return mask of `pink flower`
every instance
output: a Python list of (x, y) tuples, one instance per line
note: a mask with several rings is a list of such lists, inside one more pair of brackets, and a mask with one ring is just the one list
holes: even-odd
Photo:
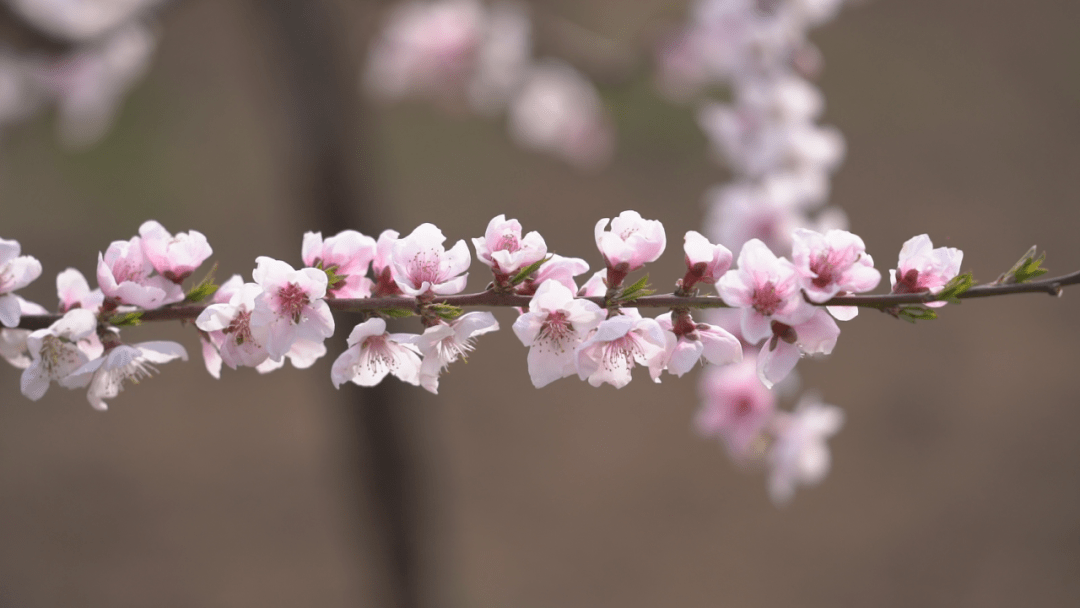
[[(960, 249), (943, 247), (935, 250), (928, 235), (924, 234), (913, 237), (903, 244), (899, 257), (898, 268), (890, 271), (890, 277), (892, 285), (892, 293), (901, 294), (908, 293), (939, 293), (946, 284), (959, 274), (963, 253)], [(934, 307), (944, 306), (946, 302), (930, 302), (925, 306)]]
[(423, 356), (420, 372), (420, 386), (437, 395), (440, 374), (451, 363), (465, 356), (474, 349), (472, 342), (478, 336), (499, 329), (499, 324), (490, 312), (471, 312), (463, 315), (447, 324), (443, 323), (427, 328), (423, 334), (412, 338), (410, 342), (417, 346)]
[[(592, 334), (579, 346), (576, 354), (578, 375), (582, 379), (597, 387), (606, 382), (620, 389), (630, 382), (632, 369), (635, 363), (652, 367), (656, 365), (656, 358), (664, 358), (666, 342), (663, 331), (655, 320), (623, 314), (603, 321)], [(658, 372), (652, 377), (658, 381)]]
[(467, 277), (466, 271), (470, 265), (471, 259), (468, 248), (464, 240), (459, 240), (450, 251), (446, 251), (443, 246), (445, 238), (437, 227), (429, 223), (419, 225), (409, 236), (396, 240), (392, 248), (392, 261), (394, 278), (403, 293), (412, 296), (431, 295), (446, 295), (459, 293), (465, 288)]
[(392, 230), (385, 230), (380, 235), (376, 244), (376, 251), (372, 263), (372, 269), (375, 282), (372, 291), (372, 297), (382, 297), (400, 295), (402, 291), (393, 278), (392, 257), (393, 247), (399, 237), (399, 232)]
[(497, 277), (508, 277), (544, 258), (547, 254), (546, 244), (539, 233), (532, 231), (523, 237), (520, 223), (516, 220), (506, 220), (504, 215), (500, 214), (489, 222), (484, 237), (472, 239), (478, 260), (491, 268)]
[(685, 260), (688, 270), (682, 281), (682, 289), (691, 290), (697, 282), (713, 284), (730, 268), (732, 257), (732, 252), (722, 245), (713, 245), (706, 237), (695, 231), (688, 231), (684, 238), (684, 246)]
[(376, 254), (376, 240), (353, 230), (346, 230), (324, 240), (319, 232), (304, 233), (302, 248), (302, 260), (307, 267), (314, 267), (336, 276), (339, 280), (327, 286), (328, 298), (365, 298), (371, 295), (373, 283), (366, 275), (370, 264)]
[(60, 312), (66, 312), (75, 308), (82, 308), (96, 312), (102, 305), (104, 296), (100, 289), (90, 290), (87, 280), (81, 272), (73, 268), (68, 268), (58, 274), (56, 281)]
[(788, 376), (803, 354), (830, 354), (834, 348), (840, 333), (838, 325), (826, 311), (821, 309), (814, 309), (811, 317), (802, 323), (792, 326), (774, 320), (770, 326), (772, 337), (763, 346), (757, 360), (759, 377), (764, 385), (770, 388)]
[(779, 414), (773, 422), (775, 439), (769, 450), (767, 457), (771, 469), (768, 483), (770, 496), (775, 504), (784, 504), (791, 500), (797, 485), (814, 485), (824, 478), (830, 467), (830, 456), (826, 441), (842, 427), (845, 415), (838, 407), (821, 403), (817, 398), (804, 396), (791, 414)]
[(784, 258), (777, 258), (760, 240), (752, 239), (743, 246), (738, 259), (738, 269), (727, 272), (717, 284), (719, 294), (727, 305), (743, 309), (741, 325), (744, 340), (754, 344), (772, 335), (770, 324), (774, 321), (793, 326), (803, 323), (814, 314), (814, 308), (804, 301), (801, 293), (798, 274), (793, 264)]
[[(37, 401), (46, 393), (52, 381), (62, 381), (89, 361), (88, 357), (79, 346), (78, 342), (93, 334), (97, 326), (97, 320), (95, 314), (89, 310), (76, 309), (67, 313), (48, 328), (35, 331), (27, 337), (27, 348), (33, 362), (23, 371), (21, 378), (21, 392), (30, 399)], [(65, 383), (66, 388), (75, 388), (86, 385), (90, 378), (80, 378), (81, 384)]]
[(40, 276), (42, 270), (40, 262), (31, 256), (20, 256), (21, 246), (17, 241), (13, 240), (0, 239), (0, 324), (10, 328), (18, 326), (21, 315), (21, 309), (18, 297), (11, 293), (26, 286)]
[(579, 291), (580, 297), (602, 297), (607, 293), (608, 289), (607, 282), (608, 270), (603, 269), (595, 272), (582, 286)]
[(531, 295), (536, 292), (538, 286), (549, 280), (557, 281), (573, 293), (577, 293), (578, 289), (573, 278), (588, 271), (589, 267), (588, 263), (579, 258), (566, 258), (557, 254), (551, 254), (548, 260), (534, 273), (518, 286), (517, 292), (522, 295)]
[[(625, 211), (613, 219), (600, 219), (593, 230), (597, 246), (604, 257), (609, 271), (609, 283), (616, 285), (620, 284), (627, 273), (638, 269), (649, 263), (657, 260), (666, 248), (666, 236), (663, 224), (656, 220), (645, 220), (635, 211)], [(610, 220), (611, 231), (605, 230)], [(611, 271), (616, 271), (616, 277), (611, 277)]]
[(334, 320), (324, 299), (327, 283), (325, 272), (312, 268), (293, 269), (289, 264), (260, 255), (257, 259), (257, 267), (253, 272), (253, 279), (264, 291), (256, 298), (250, 321), (251, 326), (267, 325), (268, 335), (264, 344), (271, 359), (280, 360), (299, 338), (320, 342), (334, 333)]
[(540, 388), (556, 380), (573, 375), (577, 372), (575, 350), (584, 340), (586, 335), (604, 320), (605, 312), (599, 306), (587, 300), (575, 299), (573, 292), (557, 281), (550, 280), (542, 284), (530, 301), (529, 312), (520, 315), (513, 325), (513, 329), (518, 338), (524, 345), (529, 347), (528, 362), (530, 377), (535, 387)]
[(724, 442), (732, 458), (743, 460), (751, 458), (755, 441), (760, 438), (772, 416), (776, 406), (776, 396), (759, 381), (756, 369), (757, 365), (754, 356), (748, 356), (742, 362), (723, 367), (711, 368), (704, 374), (701, 386), (703, 402), (695, 418), (695, 425), (700, 433), (707, 436), (719, 436)]
[(103, 356), (86, 363), (62, 380), (61, 385), (69, 387), (89, 386), (87, 397), (93, 408), (102, 411), (108, 409), (104, 399), (116, 397), (122, 389), (125, 380), (140, 381), (157, 371), (154, 365), (168, 362), (178, 358), (187, 361), (187, 353), (180, 344), (168, 341), (154, 341), (128, 345), (121, 344), (106, 351)]
[[(264, 291), (258, 284), (250, 283), (237, 285), (234, 281), (240, 282), (240, 277), (236, 276), (215, 293), (215, 302), (202, 311), (196, 321), (196, 326), (208, 335), (204, 343), (204, 359), (206, 355), (205, 343), (214, 346), (220, 358), (219, 362), (212, 356), (206, 359), (208, 370), (215, 377), (219, 377), (220, 362), (235, 370), (237, 366), (256, 367), (270, 356), (267, 349), (269, 325), (252, 324), (252, 315), (256, 307), (256, 300)], [(227, 303), (219, 302), (217, 295), (224, 290), (229, 297)]]
[[(822, 303), (839, 294), (867, 292), (875, 288), (880, 281), (880, 272), (873, 267), (873, 260), (865, 251), (865, 246), (861, 238), (849, 232), (841, 230), (830, 230), (823, 235), (814, 231), (799, 229), (794, 232), (793, 261), (800, 274), (802, 286), (808, 298), (814, 302)], [(840, 320), (849, 320), (858, 314), (858, 307), (829, 307), (829, 311)]]
[(194, 230), (173, 236), (158, 222), (151, 220), (142, 224), (139, 229), (144, 253), (158, 273), (174, 283), (180, 284), (188, 277), (213, 253), (204, 234)]
[(103, 255), (99, 253), (97, 272), (97, 280), (106, 299), (115, 303), (132, 305), (148, 310), (157, 308), (165, 304), (182, 301), (185, 296), (180, 286), (159, 275), (153, 275), (154, 267), (146, 256), (141, 244), (141, 238), (137, 236), (128, 241), (114, 241)]
[(743, 356), (742, 347), (738, 338), (721, 328), (703, 323), (694, 324), (688, 315), (685, 322), (673, 324), (670, 312), (657, 317), (656, 320), (664, 331), (666, 341), (664, 357), (656, 360), (656, 369), (650, 368), (654, 378), (658, 377), (661, 370), (666, 369), (670, 373), (680, 377), (691, 370), (702, 358), (714, 365), (724, 365), (741, 361)]
[(335, 388), (340, 388), (340, 384), (350, 381), (360, 386), (375, 386), (385, 378), (387, 374), (392, 374), (400, 380), (414, 386), (419, 384), (421, 361), (417, 347), (408, 342), (416, 336), (404, 334), (391, 334), (386, 332), (386, 322), (380, 318), (373, 318), (355, 326), (348, 339), (349, 348), (338, 357), (332, 367), (331, 378)]
[(327, 349), (322, 339), (315, 340), (304, 338), (298, 338), (290, 347), (283, 357), (277, 360), (269, 358), (255, 367), (256, 371), (261, 374), (267, 374), (283, 367), (287, 358), (295, 369), (308, 369), (319, 359), (327, 354)]

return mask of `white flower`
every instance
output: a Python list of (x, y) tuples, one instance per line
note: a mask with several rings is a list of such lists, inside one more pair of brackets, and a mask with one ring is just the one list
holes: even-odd
[(85, 309), (75, 309), (70, 311), (48, 328), (32, 332), (25, 343), (33, 362), (23, 371), (21, 378), (21, 390), (24, 395), (32, 400), (37, 401), (46, 393), (52, 381), (59, 381), (68, 388), (84, 387), (89, 377), (83, 377), (73, 383), (63, 380), (88, 362), (88, 357), (79, 346), (78, 342), (93, 334), (97, 325), (95, 313)]
[(102, 411), (108, 409), (104, 399), (116, 397), (123, 388), (124, 380), (130, 380), (137, 383), (157, 371), (154, 365), (168, 362), (178, 358), (187, 361), (187, 353), (180, 344), (169, 341), (152, 341), (137, 344), (117, 346), (105, 352), (103, 356), (88, 362), (61, 381), (63, 386), (84, 386), (89, 382), (88, 400), (95, 409)]
[(573, 278), (588, 271), (589, 267), (588, 263), (579, 258), (566, 258), (557, 254), (551, 254), (549, 258), (539, 269), (518, 286), (517, 292), (522, 295), (531, 295), (536, 292), (538, 286), (549, 280), (558, 281), (573, 293), (579, 291)]
[[(646, 220), (636, 211), (628, 210), (613, 219), (600, 219), (594, 227), (594, 236), (598, 248), (606, 260), (609, 269), (615, 268), (622, 264), (626, 264), (626, 272), (633, 271), (659, 259), (666, 247), (666, 234), (662, 223), (656, 220)], [(611, 230), (605, 230), (610, 222)]]
[[(6, 329), (0, 328), (0, 355), (10, 364), (18, 369), (26, 369), (32, 363), (32, 359), (27, 349), (27, 339), (32, 332), (24, 329)], [(44, 315), (50, 313), (44, 307), (16, 296), (21, 310), (21, 315)]]
[(373, 318), (355, 326), (348, 339), (348, 348), (334, 362), (331, 373), (331, 378), (335, 388), (340, 388), (340, 384), (350, 381), (360, 386), (375, 386), (388, 374), (392, 374), (400, 380), (409, 384), (418, 385), (420, 381), (421, 360), (417, 347), (408, 342), (415, 339), (414, 335), (386, 333), (386, 321), (380, 318)]
[(66, 312), (74, 308), (83, 308), (88, 310), (97, 311), (103, 302), (104, 296), (100, 289), (90, 290), (88, 282), (82, 273), (74, 268), (68, 268), (57, 275), (56, 283), (59, 300), (59, 307), (61, 312)]
[(403, 293), (412, 296), (429, 294), (446, 295), (459, 293), (465, 288), (467, 277), (466, 271), (470, 265), (471, 259), (468, 248), (464, 240), (460, 240), (447, 252), (442, 245), (446, 238), (437, 227), (429, 223), (419, 225), (409, 236), (395, 240), (392, 249), (392, 262), (394, 278)]
[(431, 392), (437, 394), (440, 373), (450, 364), (473, 350), (472, 340), (478, 336), (499, 329), (499, 324), (490, 312), (470, 312), (446, 324), (441, 323), (426, 329), (424, 334), (411, 338), (410, 342), (416, 345), (423, 356), (420, 372), (420, 385)]
[(773, 336), (763, 345), (757, 360), (759, 377), (763, 384), (770, 388), (788, 376), (794, 368), (802, 355), (830, 354), (834, 348), (840, 333), (840, 328), (829, 314), (824, 310), (817, 308), (809, 319), (799, 324), (792, 326), (774, 320), (769, 326)]
[(309, 232), (304, 234), (302, 248), (302, 258), (306, 266), (313, 267), (332, 273), (338, 277), (338, 281), (327, 287), (328, 297), (337, 298), (362, 298), (371, 296), (372, 281), (366, 276), (371, 262), (376, 255), (376, 240), (353, 230), (346, 230), (324, 240), (319, 232)]
[(784, 504), (790, 500), (797, 485), (812, 485), (822, 481), (830, 467), (830, 456), (826, 441), (842, 427), (844, 420), (843, 412), (837, 407), (821, 403), (817, 398), (804, 396), (793, 413), (778, 416), (774, 423), (776, 439), (768, 451), (768, 461), (771, 469), (768, 483), (770, 496), (775, 504)]
[[(213, 356), (205, 361), (211, 374), (218, 378), (221, 361), (234, 370), (238, 366), (254, 367), (266, 360), (269, 355), (267, 348), (270, 326), (266, 324), (252, 324), (252, 315), (256, 307), (256, 301), (264, 290), (256, 283), (239, 284), (241, 277), (235, 276), (214, 294), (216, 303), (205, 308), (196, 320), (196, 326), (207, 334), (207, 340), (219, 354), (220, 360)], [(219, 293), (224, 289), (221, 298), (231, 292), (227, 303), (218, 302)]]
[(539, 233), (532, 231), (523, 237), (520, 223), (516, 220), (506, 220), (505, 215), (501, 214), (489, 221), (484, 237), (472, 239), (478, 260), (491, 268), (497, 275), (510, 276), (542, 259), (547, 255), (546, 243)]
[[(623, 314), (603, 321), (591, 336), (578, 347), (577, 356), (578, 375), (583, 380), (587, 379), (592, 386), (599, 386), (606, 382), (620, 389), (630, 382), (632, 369), (636, 363), (652, 367), (656, 358), (664, 358), (666, 341), (663, 331), (654, 319), (635, 318), (632, 314)], [(652, 376), (658, 381), (657, 375)]]
[(650, 369), (655, 379), (663, 369), (679, 377), (690, 371), (702, 358), (714, 365), (724, 365), (741, 361), (743, 355), (742, 346), (738, 338), (720, 327), (702, 323), (694, 324), (688, 316), (685, 325), (675, 325), (672, 321), (672, 312), (657, 316), (656, 320), (664, 331), (666, 341), (664, 357), (658, 358)]
[(30, 256), (20, 256), (21, 246), (17, 241), (13, 240), (0, 239), (0, 324), (10, 328), (18, 326), (21, 315), (21, 309), (19, 299), (12, 292), (26, 286), (40, 276), (42, 268), (40, 263), (37, 259)]
[(604, 319), (605, 311), (592, 302), (574, 298), (574, 293), (553, 279), (542, 283), (530, 302), (529, 312), (520, 315), (513, 325), (513, 330), (521, 342), (529, 348), (528, 365), (530, 376), (535, 387), (539, 388), (559, 379), (576, 374), (576, 349), (584, 340), (586, 335)]
[(257, 267), (252, 273), (254, 281), (263, 289), (256, 299), (250, 322), (251, 326), (267, 326), (266, 349), (271, 359), (280, 360), (299, 338), (320, 342), (334, 333), (334, 321), (329, 307), (324, 299), (327, 283), (326, 273), (314, 268), (294, 269), (287, 263), (260, 255), (257, 259)]

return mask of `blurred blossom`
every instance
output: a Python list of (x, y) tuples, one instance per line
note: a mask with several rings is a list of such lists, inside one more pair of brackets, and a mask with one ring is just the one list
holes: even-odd
[(25, 20), (36, 28), (53, 36), (76, 42), (80, 42), (98, 38), (145, 14), (148, 10), (160, 4), (163, 0), (2, 0)]
[(512, 102), (509, 111), (509, 125), (512, 138), (524, 147), (552, 153), (578, 166), (591, 168), (605, 164), (613, 153), (614, 135), (612, 125), (593, 84), (572, 67), (560, 61), (547, 60), (532, 67), (522, 90)]
[(826, 440), (840, 430), (844, 421), (844, 412), (837, 407), (821, 403), (815, 396), (804, 396), (791, 414), (783, 413), (776, 416), (772, 423), (775, 440), (770, 447), (767, 457), (770, 465), (769, 492), (773, 502), (779, 505), (789, 502), (797, 485), (812, 485), (821, 481), (829, 471), (831, 460)]
[(475, 76), (469, 84), (468, 92), (470, 105), (477, 112), (494, 113), (504, 108), (521, 83), (531, 61), (531, 24), (523, 4), (515, 2), (501, 2), (490, 7), (485, 36), (479, 49)]

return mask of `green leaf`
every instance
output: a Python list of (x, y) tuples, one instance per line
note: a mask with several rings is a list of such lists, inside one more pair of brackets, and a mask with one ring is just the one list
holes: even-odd
[(447, 320), (452, 320), (461, 316), (464, 311), (461, 307), (446, 304), (438, 303), (430, 305), (430, 309), (440, 317)]
[(391, 318), (406, 318), (415, 316), (415, 312), (409, 309), (395, 308), (389, 309), (382, 309), (378, 311), (381, 315)]
[(129, 327), (136, 326), (141, 324), (141, 316), (143, 315), (143, 311), (135, 311), (132, 312), (114, 315), (108, 320), (108, 323), (116, 327)]
[(620, 296), (619, 301), (633, 301), (656, 293), (656, 290), (646, 289), (642, 289), (629, 293), (625, 292)]
[(1045, 251), (1036, 258), (1037, 246), (1032, 246), (1010, 269), (996, 280), (994, 284), (1002, 284), (1025, 283), (1048, 272), (1048, 270), (1040, 267), (1041, 263), (1045, 260), (1046, 256)]
[(936, 299), (952, 303), (959, 304), (960, 302), (959, 296), (965, 292), (973, 286), (975, 282), (972, 273), (968, 272), (955, 277), (946, 284), (942, 291), (937, 294)]
[(631, 285), (623, 289), (622, 293), (620, 295), (620, 299), (629, 299), (626, 294), (631, 294), (634, 292), (643, 290), (647, 287), (649, 275), (646, 274)]
[(914, 323), (918, 320), (933, 320), (937, 318), (937, 314), (935, 310), (923, 306), (915, 305), (910, 306), (901, 306), (897, 311), (897, 318)]
[(185, 302), (196, 303), (200, 302), (213, 295), (218, 290), (219, 286), (215, 284), (214, 276), (219, 265), (215, 262), (203, 279), (196, 285), (189, 290), (185, 296)]
[(516, 286), (523, 282), (531, 275), (537, 271), (545, 263), (554, 257), (550, 255), (536, 262), (519, 271), (511, 280), (511, 284)]

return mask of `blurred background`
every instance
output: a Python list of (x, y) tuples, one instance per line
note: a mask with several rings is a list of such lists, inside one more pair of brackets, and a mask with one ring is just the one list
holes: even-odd
[[(1026, 295), (967, 302), (915, 327), (870, 310), (846, 325), (833, 356), (800, 364), (801, 381), (847, 412), (846, 425), (831, 442), (832, 473), (782, 509), (771, 505), (762, 473), (732, 466), (719, 443), (695, 436), (696, 380), (671, 378), (656, 386), (642, 375), (622, 391), (569, 380), (533, 390), (510, 311), (496, 312), (504, 331), (483, 337), (467, 365), (454, 364), (437, 397), (414, 388), (333, 391), (328, 370), (352, 327), (344, 316), (323, 360), (310, 370), (226, 371), (218, 382), (205, 373), (192, 328), (161, 324), (128, 330), (128, 340), (175, 339), (187, 346), (192, 360), (163, 366), (161, 375), (125, 389), (104, 414), (91, 410), (82, 393), (54, 389), (37, 404), (18, 395), (19, 370), (0, 368), (0, 606), (446, 606), (458, 608), (638, 606), (989, 606), (1080, 605), (1080, 406), (1077, 294)], [(250, 272), (259, 254), (298, 264), (303, 231), (358, 228), (370, 234), (433, 222), (452, 240), (481, 236), (489, 218), (502, 212), (544, 235), (551, 250), (599, 265), (591, 232), (595, 221), (631, 208), (666, 223), (670, 248), (650, 274), (659, 289), (681, 274), (681, 234), (703, 221), (702, 193), (726, 175), (712, 163), (691, 111), (658, 98), (645, 78), (601, 88), (619, 133), (615, 158), (604, 170), (587, 173), (514, 146), (501, 122), (418, 103), (374, 105), (358, 91), (363, 56), (387, 3), (320, 0), (176, 0), (160, 14), (160, 44), (144, 78), (123, 103), (114, 125), (97, 145), (73, 152), (59, 144), (54, 117), (46, 114), (7, 131), (0, 145), (0, 233), (43, 262), (45, 274), (22, 295), (52, 307), (54, 274), (71, 265), (92, 278), (98, 252), (155, 218), (171, 231), (200, 230), (213, 245), (221, 279)], [(1037, 243), (1054, 275), (1080, 268), (1076, 168), (1080, 162), (1080, 4), (1059, 0), (1006, 3), (878, 0), (850, 7), (812, 36), (824, 54), (825, 118), (847, 138), (847, 160), (833, 180), (833, 195), (883, 271), (894, 266), (901, 243), (917, 233), (965, 251), (964, 269), (989, 282)], [(541, 7), (615, 40), (630, 40), (661, 18), (681, 18), (684, 3), (563, 0)], [(486, 268), (473, 264), (470, 290), (484, 288)]]

